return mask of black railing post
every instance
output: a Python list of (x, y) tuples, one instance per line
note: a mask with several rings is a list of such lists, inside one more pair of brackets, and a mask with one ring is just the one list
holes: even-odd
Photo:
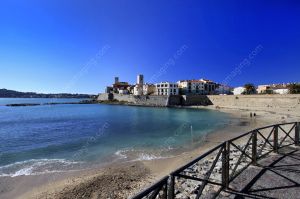
[(175, 178), (173, 174), (172, 173), (169, 177), (168, 187), (168, 191), (167, 198), (170, 199), (174, 199), (175, 197), (175, 193), (174, 195), (175, 191)]
[(275, 153), (278, 153), (278, 125), (276, 125), (274, 126), (273, 143), (274, 141), (273, 145), (273, 149)]
[(256, 130), (252, 132), (252, 163), (253, 165), (257, 165), (257, 132)]
[(222, 155), (222, 183), (225, 189), (227, 189), (229, 186), (229, 157), (230, 145), (228, 141), (224, 142), (224, 143)]
[(162, 198), (164, 199), (168, 199), (167, 197), (168, 195), (167, 193), (168, 189), (168, 185), (167, 187), (168, 183), (166, 182), (163, 188), (163, 194)]
[(300, 135), (299, 137), (300, 131), (299, 133), (300, 129), (300, 123), (298, 122), (296, 122), (295, 131), (295, 145), (298, 146), (299, 146), (299, 139)]

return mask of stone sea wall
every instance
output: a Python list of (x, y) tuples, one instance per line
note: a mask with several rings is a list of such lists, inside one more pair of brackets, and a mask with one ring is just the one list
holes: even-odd
[(108, 94), (104, 93), (99, 95), (97, 99), (99, 101), (104, 101), (113, 100), (121, 102), (125, 102), (131, 104), (145, 106), (156, 106), (160, 107), (181, 105), (181, 96), (158, 96), (154, 95), (148, 96), (136, 96), (132, 95), (114, 94)]
[(212, 103), (210, 99), (209, 99), (207, 95), (183, 95), (181, 100), (182, 104), (180, 105), (187, 106), (196, 105), (203, 106), (212, 105)]
[(172, 96), (157, 96), (153, 95), (149, 96), (139, 96), (116, 94), (108, 94), (104, 93), (99, 95), (98, 98), (99, 101), (115, 100), (117, 101), (129, 103), (137, 105), (150, 106), (194, 106), (192, 105), (203, 106), (212, 105), (222, 107), (235, 107), (240, 108), (255, 107), (286, 108), (300, 108), (300, 95), (297, 94), (293, 95), (290, 94), (286, 95), (222, 95), (194, 95)]
[(238, 107), (242, 108), (253, 107), (258, 107), (265, 108), (263, 107), (278, 108), (299, 108), (300, 106), (300, 95), (298, 94), (293, 94), (281, 95), (277, 94), (279, 95), (231, 95), (223, 96), (213, 95), (207, 96), (211, 103), (216, 106), (223, 107)]
[(103, 101), (112, 100), (113, 98), (113, 94), (103, 93), (102, 93), (98, 95), (97, 100), (99, 101)]

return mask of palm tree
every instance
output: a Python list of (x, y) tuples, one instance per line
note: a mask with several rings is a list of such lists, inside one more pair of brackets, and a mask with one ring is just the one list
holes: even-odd
[(296, 83), (288, 85), (289, 93), (292, 94), (299, 94), (300, 92), (300, 84), (297, 84)]
[(254, 84), (250, 83), (248, 83), (244, 85), (245, 91), (244, 90), (243, 94), (255, 94), (256, 92), (256, 90)]

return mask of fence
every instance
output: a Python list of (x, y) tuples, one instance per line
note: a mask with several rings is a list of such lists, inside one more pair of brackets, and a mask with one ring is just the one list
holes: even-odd
[(273, 152), (277, 153), (280, 148), (292, 145), (299, 146), (300, 122), (291, 122), (293, 123), (288, 123), (272, 125), (256, 129), (229, 140), (222, 143), (180, 168), (170, 174), (137, 195), (132, 198), (135, 199), (165, 199), (184, 198), (184, 196), (188, 196), (190, 198), (215, 198), (219, 196), (223, 190), (229, 188), (229, 184), (250, 165), (257, 165), (257, 160), (262, 158)]

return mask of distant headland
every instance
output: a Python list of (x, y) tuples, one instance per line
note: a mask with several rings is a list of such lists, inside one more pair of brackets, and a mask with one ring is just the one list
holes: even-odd
[(96, 98), (96, 95), (82, 94), (75, 94), (65, 93), (51, 94), (47, 94), (32, 92), (21, 92), (12, 90), (4, 89), (0, 89), (0, 98)]

